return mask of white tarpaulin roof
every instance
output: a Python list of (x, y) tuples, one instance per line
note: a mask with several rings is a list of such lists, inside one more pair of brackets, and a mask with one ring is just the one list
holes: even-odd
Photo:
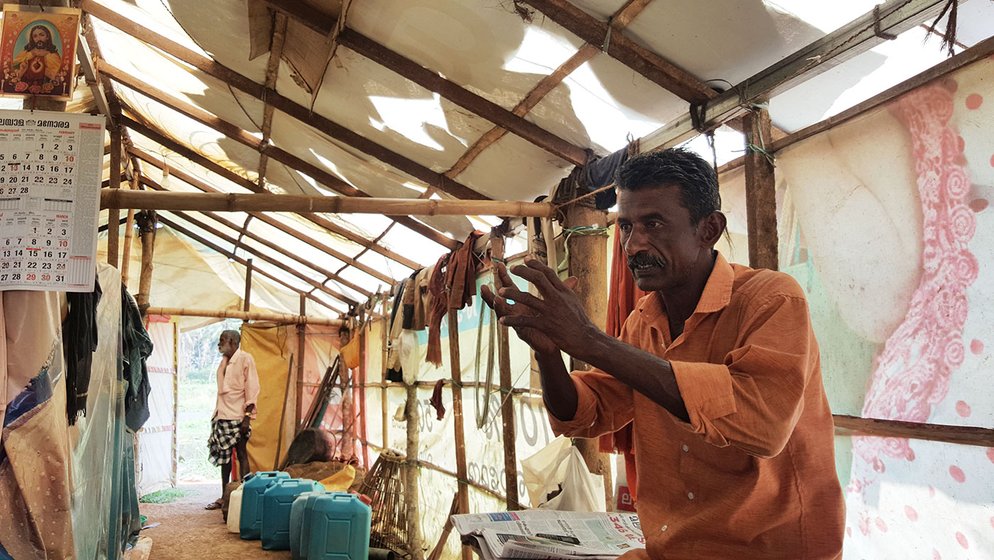
[[(297, 67), (323, 60), (319, 51), (293, 60), (293, 52), (312, 48), (321, 22), (301, 20), (293, 14), (323, 9), (332, 23), (343, 2), (299, 2), (244, 0), (85, 0), (83, 4), (99, 47), (99, 69), (111, 77), (125, 117), (140, 124), (127, 131), (147, 188), (197, 192), (204, 187), (227, 193), (269, 192), (332, 196), (350, 186), (377, 198), (453, 197), (448, 191), (479, 198), (528, 201), (545, 194), (574, 167), (569, 148), (605, 156), (687, 114), (690, 102), (615, 58), (610, 47), (624, 39), (686, 71), (692, 82), (726, 90), (873, 10), (874, 0), (819, 3), (797, 0), (734, 1), (615, 0), (529, 1), (495, 0), (347, 0), (343, 34), (315, 97), (300, 84)], [(255, 266), (285, 279), (294, 289), (260, 278), (272, 292), (289, 291), (290, 297), (253, 297), (253, 304), (274, 310), (296, 312), (296, 289), (326, 299), (328, 307), (312, 306), (314, 314), (334, 314), (421, 266), (432, 264), (448, 248), (385, 216), (265, 214), (301, 235), (294, 236), (245, 212), (220, 214), (227, 224), (202, 214), (161, 212), (160, 217), (208, 242), (204, 245), (181, 234), (156, 248), (156, 261), (171, 262), (221, 249), (227, 258), (269, 254), (293, 274), (255, 257)], [(924, 26), (913, 25), (894, 40), (885, 41), (770, 99), (774, 124), (787, 134), (837, 113), (945, 59), (937, 37), (926, 38)], [(513, 132), (500, 134), (494, 122), (407, 78), (391, 63), (373, 59), (370, 51), (402, 58), (550, 135), (568, 149), (565, 156)], [(261, 86), (269, 81), (277, 95), (312, 111), (307, 119), (267, 106), (266, 102), (153, 46), (164, 38)], [(222, 256), (222, 262), (200, 267), (217, 275), (228, 291), (215, 302), (185, 289), (178, 269), (175, 290), (154, 292), (153, 306), (237, 305), (245, 267)], [(967, 0), (959, 6), (956, 51), (988, 38), (994, 28), (994, 5), (988, 0)], [(496, 218), (438, 216), (415, 219), (453, 241), (499, 222)], [(591, 46), (573, 30), (560, 25), (561, 12), (578, 9), (573, 21), (616, 24), (603, 43)], [(326, 175), (323, 179), (268, 156), (261, 181), (259, 143), (264, 141)], [(719, 165), (742, 152), (742, 135), (724, 126), (716, 137)], [(211, 127), (166, 105), (194, 107), (229, 125)], [(251, 60), (252, 34), (266, 33), (261, 54)], [(291, 256), (277, 254), (257, 239), (273, 242)], [(358, 242), (363, 239), (387, 250), (387, 256)], [(78, 88), (77, 103), (85, 104), (90, 91)], [(338, 131), (354, 134), (367, 144), (353, 142)], [(944, 2), (934, 2), (928, 25)], [(692, 144), (712, 157), (703, 140)], [(288, 21), (281, 50), (281, 20)]]

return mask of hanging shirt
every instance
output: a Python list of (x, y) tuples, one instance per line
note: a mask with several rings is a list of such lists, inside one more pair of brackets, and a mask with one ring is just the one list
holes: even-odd
[(673, 341), (659, 293), (644, 297), (622, 328), (621, 340), (670, 361), (691, 422), (685, 423), (654, 402), (600, 370), (572, 374), (579, 398), (576, 416), (568, 422), (549, 417), (556, 434), (593, 437), (633, 424), (639, 483), (637, 509), (648, 548), (631, 555), (670, 560), (716, 558), (817, 560), (841, 558), (844, 522), (844, 503), (834, 461), (834, 426), (822, 380), (818, 350), (802, 289), (787, 274), (730, 264), (719, 254), (693, 315), (685, 323), (684, 332)]
[[(217, 372), (218, 392), (216, 406), (213, 418), (227, 420), (241, 420), (245, 415), (245, 408), (250, 404), (256, 404), (260, 389), (258, 374), (253, 357), (249, 354), (237, 349), (230, 359), (223, 356)], [(257, 412), (253, 411), (250, 417), (255, 418)]]

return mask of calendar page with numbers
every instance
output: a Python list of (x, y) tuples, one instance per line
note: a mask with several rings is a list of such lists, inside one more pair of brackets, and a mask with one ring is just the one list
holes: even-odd
[(47, 290), (73, 292), (90, 292), (94, 288), (100, 187), (101, 183), (104, 137), (104, 117), (54, 112), (0, 110), (0, 290)]

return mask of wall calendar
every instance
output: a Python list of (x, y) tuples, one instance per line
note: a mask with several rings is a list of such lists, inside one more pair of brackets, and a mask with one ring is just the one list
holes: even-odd
[(97, 240), (97, 227), (104, 147), (104, 117), (54, 112), (0, 110), (0, 290), (47, 290), (73, 292), (88, 292), (94, 289)]

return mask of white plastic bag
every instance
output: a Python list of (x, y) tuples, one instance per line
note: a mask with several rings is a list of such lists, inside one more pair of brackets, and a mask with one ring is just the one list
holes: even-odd
[(572, 445), (569, 439), (560, 436), (536, 454), (522, 461), (522, 473), (532, 506), (542, 509), (585, 512), (606, 511), (605, 502), (604, 480), (602, 476), (590, 473), (578, 449)]

